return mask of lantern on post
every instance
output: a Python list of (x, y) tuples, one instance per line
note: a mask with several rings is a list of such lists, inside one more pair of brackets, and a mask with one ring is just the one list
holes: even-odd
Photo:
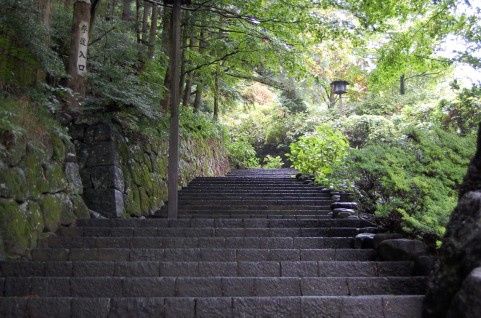
[(346, 81), (342, 80), (338, 80), (331, 82), (331, 92), (339, 95), (339, 103), (340, 101), (339, 110), (339, 115), (343, 115), (343, 109), (342, 98), (342, 94), (348, 93), (347, 92), (347, 85), (350, 84)]

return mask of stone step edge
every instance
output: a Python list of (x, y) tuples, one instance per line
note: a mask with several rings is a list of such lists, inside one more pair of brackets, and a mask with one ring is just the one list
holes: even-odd
[(370, 262), (340, 261), (232, 261), (225, 262), (197, 261), (143, 261), (131, 262), (125, 261), (121, 262), (109, 261), (38, 261), (34, 262), (4, 261), (0, 263), (0, 274), (2, 278), (13, 277), (161, 277), (184, 276), (188, 275), (194, 277), (214, 277), (221, 276), (240, 277), (251, 276), (257, 270), (265, 277), (387, 277), (412, 277), (414, 263), (408, 261), (384, 262), (374, 261)]
[(333, 277), (329, 278), (321, 277), (190, 277), (61, 277), (12, 277), (10, 278), (0, 279), (3, 296), (54, 296), (65, 295), (77, 297), (129, 297), (144, 296), (173, 297), (177, 296), (190, 297), (247, 296), (350, 296), (394, 294), (392, 295), (421, 295), (425, 293), (427, 277), (369, 277), (365, 278), (353, 277)]

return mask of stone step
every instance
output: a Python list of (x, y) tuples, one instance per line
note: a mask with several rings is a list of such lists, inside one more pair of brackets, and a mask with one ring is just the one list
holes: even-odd
[(388, 276), (395, 277), (411, 276), (413, 272), (413, 262), (363, 262), (341, 261), (266, 261), (250, 262), (246, 261), (240, 262), (177, 262), (143, 261), (132, 262), (90, 261), (77, 262), (67, 261), (39, 261), (35, 262), (13, 261), (0, 262), (0, 273), (2, 277), (125, 277), (218, 277), (222, 276), (229, 277), (384, 277)]
[(190, 205), (195, 205), (199, 206), (210, 205), (210, 206), (217, 205), (222, 205), (237, 206), (235, 205), (249, 206), (255, 205), (266, 206), (264, 205), (273, 206), (330, 206), (333, 201), (320, 198), (322, 199), (294, 199), (296, 200), (288, 199), (282, 200), (278, 199), (274, 200), (250, 199), (234, 200), (233, 199), (227, 200), (211, 199), (213, 200), (205, 199), (184, 199), (179, 201), (179, 206)]
[(248, 200), (252, 199), (261, 200), (272, 200), (273, 198), (278, 199), (287, 200), (310, 199), (319, 199), (330, 200), (330, 196), (324, 196), (320, 194), (316, 193), (311, 193), (299, 195), (295, 194), (288, 194), (282, 195), (274, 193), (270, 194), (256, 194), (222, 193), (223, 194), (215, 193), (200, 193), (194, 192), (186, 193), (181, 191), (179, 194), (179, 200), (203, 199), (204, 200)]
[(207, 227), (145, 227), (66, 227), (59, 230), (59, 234), (63, 236), (70, 236), (123, 237), (127, 238), (134, 237), (352, 237), (360, 233), (375, 232), (378, 228), (331, 227), (322, 227), (318, 228), (314, 227), (260, 228), (238, 227), (223, 227), (221, 228)]
[(79, 237), (51, 237), (47, 240), (43, 241), (40, 246), (44, 248), (150, 248), (246, 248), (279, 249), (336, 248), (353, 248), (354, 239), (346, 237), (332, 237), (328, 238), (310, 237), (229, 237), (225, 236), (217, 237), (114, 237)]
[[(330, 227), (367, 227), (372, 226), (368, 222), (360, 220), (344, 219), (321, 219), (317, 218), (303, 219), (294, 218), (290, 219), (251, 218), (230, 218), (226, 219), (218, 218), (186, 219), (161, 219), (157, 218), (137, 219), (134, 218), (130, 219), (87, 219), (77, 220), (77, 227), (151, 227), (174, 228), (180, 227), (185, 228), (190, 227), (194, 228), (201, 227), (224, 228), (237, 227), (257, 228), (260, 227), (268, 228), (291, 227), (315, 227), (319, 228)], [(68, 228), (62, 227), (61, 231)]]
[(371, 249), (349, 249), (345, 248), (331, 249), (314, 248), (300, 249), (271, 249), (267, 248), (254, 248), (250, 249), (246, 248), (72, 248), (68, 249), (64, 248), (39, 248), (32, 250), (32, 260), (37, 261), (130, 261), (134, 262), (139, 261), (209, 261), (213, 262), (224, 261), (371, 261), (376, 259), (376, 252)]
[(223, 297), (255, 296), (259, 297), (274, 296), (350, 296), (373, 295), (421, 295), (425, 293), (426, 277), (262, 277), (9, 277), (0, 279), (4, 297), (87, 297), (91, 298), (104, 297)]
[[(199, 210), (220, 211), (275, 211), (281, 214), (290, 212), (296, 214), (300, 209), (308, 213), (310, 211), (314, 212), (319, 211), (330, 211), (330, 204), (320, 205), (297, 205), (299, 206), (291, 205), (277, 205), (279, 204), (265, 205), (260, 204), (254, 205), (228, 205), (228, 203), (221, 205), (192, 205), (184, 204), (179, 202), (179, 211)], [(167, 204), (162, 208), (167, 208), (168, 204)]]
[(94, 298), (79, 297), (75, 298), (64, 297), (36, 298), (10, 297), (0, 298), (0, 316), (5, 317), (27, 318), (35, 317), (40, 318), (63, 317), (103, 317), (107, 318), (130, 317), (156, 318), (161, 317), (171, 318), (188, 317), (230, 317), (234, 318), (261, 317), (295, 318), (304, 317), (332, 317), (347, 318), (358, 317), (381, 318), (421, 318), (423, 296), (405, 296), (378, 295), (374, 296), (333, 296), (257, 297), (135, 297), (125, 298), (121, 297), (111, 298), (102, 297)]
[[(293, 219), (302, 220), (306, 219), (331, 220), (332, 216), (327, 214), (330, 212), (326, 212), (325, 214), (318, 213), (302, 214), (295, 215), (289, 214), (280, 214), (262, 213), (252, 214), (242, 211), (243, 213), (235, 214), (237, 213), (227, 213), (219, 212), (213, 213), (203, 212), (193, 213), (183, 212), (179, 212), (178, 219), (237, 219), (241, 218), (246, 219), (257, 219), (261, 218), (266, 219)], [(167, 218), (167, 210), (163, 210), (156, 213), (158, 214), (152, 215), (152, 218), (158, 218), (163, 219)], [(358, 218), (346, 219), (349, 220), (358, 221)]]

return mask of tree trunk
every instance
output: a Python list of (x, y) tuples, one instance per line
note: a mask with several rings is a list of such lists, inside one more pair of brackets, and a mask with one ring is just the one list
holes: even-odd
[(148, 3), (149, 2), (144, 2), (144, 8), (142, 22), (142, 43), (145, 45), (147, 45), (148, 41), (148, 37), (149, 23), (148, 24), (149, 16), (151, 16), (152, 4)]
[(183, 94), (182, 105), (185, 106), (189, 106), (192, 87), (193, 77), (193, 72), (189, 72), (185, 85), (184, 91)]
[(97, 9), (99, 4), (101, 0), (93, 0), (91, 5), (90, 14), (89, 33), (89, 38), (91, 38), (95, 21), (97, 13)]
[(149, 38), (148, 45), (148, 51), (147, 56), (148, 60), (150, 60), (154, 57), (155, 51), (155, 46), (157, 30), (158, 16), (158, 7), (155, 5), (153, 5), (152, 10), (151, 25)]
[(400, 80), (400, 93), (401, 95), (405, 95), (405, 75), (403, 75), (405, 74), (401, 75)]
[(172, 19), (173, 22), (172, 29), (170, 63), (172, 71), (172, 79), (170, 88), (172, 97), (170, 106), (171, 110), (169, 141), (168, 181), (168, 218), (173, 219), (177, 219), (178, 201), (178, 180), (179, 158), (179, 94), (180, 56), (181, 8), (181, 0), (175, 0), (173, 8)]
[[(201, 78), (198, 78), (195, 98), (194, 101), (194, 111), (196, 112), (200, 110), (202, 103), (203, 85), (200, 79)], [(202, 55), (204, 53), (206, 45), (205, 40), (205, 31), (203, 27), (200, 32), (199, 41), (199, 53)]]
[[(170, 46), (171, 48), (170, 42), (172, 27), (171, 22), (172, 22), (171, 18), (170, 11), (167, 7), (164, 7), (163, 22), (162, 43), (164, 52), (167, 56), (171, 57), (170, 50)], [(164, 80), (164, 86), (165, 92), (163, 97), (161, 101), (161, 108), (164, 112), (168, 112), (169, 109), (170, 97), (171, 69), (169, 64), (169, 67), (167, 68)]]
[(335, 95), (333, 88), (333, 86), (330, 86), (329, 103), (329, 107), (331, 110), (334, 106), (336, 102)]
[(50, 28), (52, 15), (52, 0), (39, 0), (38, 4), (39, 6), (39, 19), (43, 25), (47, 28)]
[(214, 94), (214, 112), (213, 116), (216, 121), (219, 117), (219, 74), (217, 71), (215, 75)]
[(135, 17), (134, 13), (132, 10), (132, 4), (134, 0), (122, 0), (123, 6), (121, 19), (127, 21), (133, 21)]
[(202, 99), (203, 89), (203, 85), (199, 82), (198, 84), (197, 82), (197, 87), (195, 95), (194, 104), (194, 112), (198, 112), (200, 109), (202, 105)]
[(67, 86), (79, 97), (78, 101), (73, 95), (69, 100), (69, 107), (72, 111), (79, 107), (79, 102), (84, 99), (86, 92), (87, 57), (89, 28), (90, 22), (90, 0), (76, 0), (74, 4), (74, 8), (72, 32), (70, 52), (68, 73), (70, 77)]
[[(191, 71), (186, 74), (185, 87), (183, 92), (182, 105), (184, 106), (188, 106), (190, 102), (191, 91), (194, 73)], [(189, 50), (193, 50), (194, 40), (194, 33), (190, 32), (189, 46)]]

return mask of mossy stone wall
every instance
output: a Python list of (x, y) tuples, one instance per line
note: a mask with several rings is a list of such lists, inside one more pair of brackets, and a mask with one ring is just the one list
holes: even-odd
[(9, 258), (17, 258), (28, 256), (30, 250), (36, 246), (38, 239), (44, 237), (57, 230), (60, 225), (70, 225), (78, 218), (90, 218), (89, 212), (81, 196), (83, 191), (81, 183), (75, 150), (69, 140), (58, 136), (53, 133), (45, 136), (41, 144), (32, 145), (29, 141), (29, 136), (15, 134), (9, 131), (0, 131), (0, 259)]
[[(84, 198), (89, 208), (106, 217), (134, 217), (150, 215), (159, 210), (164, 205), (167, 197), (168, 137), (160, 132), (154, 136), (134, 132), (123, 129), (119, 124), (111, 122), (92, 122), (88, 124), (77, 125), (73, 132), (78, 152), (82, 179), (84, 188)], [(216, 176), (225, 175), (230, 168), (223, 141), (212, 138), (197, 138), (185, 136), (180, 138), (179, 187), (184, 186), (197, 176)]]

